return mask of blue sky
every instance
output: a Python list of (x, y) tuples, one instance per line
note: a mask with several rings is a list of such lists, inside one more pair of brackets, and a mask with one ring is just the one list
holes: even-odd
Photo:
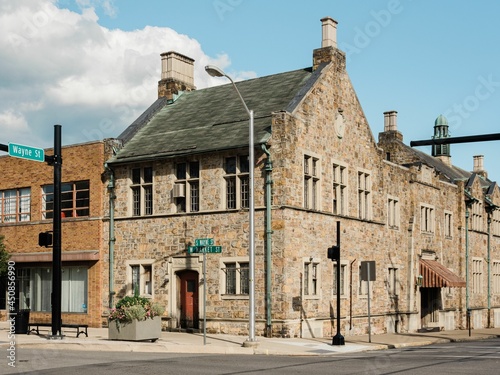
[[(206, 75), (202, 67), (207, 64), (216, 64), (236, 79), (258, 77), (311, 66), (313, 50), (321, 45), (321, 17), (330, 16), (338, 21), (337, 44), (347, 55), (347, 69), (375, 138), (383, 128), (383, 111), (398, 110), (398, 127), (408, 145), (411, 140), (427, 139), (432, 137), (434, 121), (441, 113), (449, 119), (451, 136), (500, 133), (500, 121), (497, 117), (500, 99), (500, 33), (496, 27), (500, 2), (493, 0), (472, 1), (456, 0), (310, 0), (306, 2), (278, 0), (186, 0), (180, 1), (142, 0), (0, 0), (0, 143), (14, 142), (43, 147), (52, 146), (53, 124), (63, 124), (63, 145), (118, 136), (156, 97), (156, 86), (160, 73), (160, 53), (175, 50), (195, 59), (195, 85), (199, 88), (222, 83)], [(500, 181), (500, 171), (497, 165), (500, 155), (499, 141), (451, 145), (452, 163), (464, 169), (473, 170), (473, 155), (485, 155), (485, 167), (491, 179)], [(419, 147), (422, 151), (430, 152), (430, 147)]]

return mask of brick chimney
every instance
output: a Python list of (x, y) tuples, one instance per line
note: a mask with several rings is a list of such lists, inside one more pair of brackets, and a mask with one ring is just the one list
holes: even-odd
[(482, 155), (475, 155), (477, 156), (473, 156), (473, 173), (475, 173), (485, 178), (487, 178), (487, 171), (485, 171), (484, 166), (484, 156)]
[(161, 54), (161, 79), (158, 83), (158, 98), (165, 97), (168, 99), (173, 101), (180, 92), (187, 91), (191, 91), (197, 89), (194, 85), (194, 60), (176, 52), (171, 51)]
[(339, 72), (345, 70), (345, 54), (337, 48), (337, 21), (336, 21), (330, 17), (321, 18), (322, 26), (322, 39), (321, 48), (315, 49), (313, 52), (313, 70), (316, 70), (320, 64), (325, 63), (332, 62), (332, 61), (337, 63)]

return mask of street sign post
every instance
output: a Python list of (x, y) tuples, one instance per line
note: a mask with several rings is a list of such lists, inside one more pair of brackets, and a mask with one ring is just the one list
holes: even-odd
[(22, 145), (13, 143), (9, 143), (8, 148), (9, 156), (11, 156), (34, 161), (44, 162), (45, 160), (44, 150), (40, 148)]

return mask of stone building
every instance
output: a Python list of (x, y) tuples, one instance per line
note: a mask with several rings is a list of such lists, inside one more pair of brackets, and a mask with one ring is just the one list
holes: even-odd
[[(102, 261), (106, 255), (108, 247), (105, 243), (103, 214), (105, 185), (101, 180), (105, 161), (112, 156), (112, 141), (98, 141), (62, 147), (61, 192), (61, 215), (62, 294), (61, 307), (63, 323), (87, 324), (93, 327), (102, 327), (103, 306), (107, 305), (102, 299), (104, 292)], [(0, 181), (0, 235), (4, 236), (4, 243), (14, 265), (16, 273), (15, 296), (15, 309), (30, 309), (30, 321), (51, 323), (52, 262), (52, 247), (39, 247), (39, 232), (52, 232), (54, 188), (54, 168), (46, 163), (17, 158), (5, 155), (0, 157), (0, 167), (3, 177)], [(6, 302), (3, 298), (0, 307), (1, 318), (6, 319)], [(53, 149), (46, 149), (44, 155), (53, 155)], [(2, 297), (6, 296), (7, 288), (2, 284)]]
[[(193, 79), (193, 59), (171, 52), (162, 55), (162, 76), (158, 87), (159, 99), (118, 137), (124, 145), (108, 162), (111, 179), (112, 211), (110, 226), (113, 264), (102, 267), (113, 271), (115, 297), (137, 292), (165, 304), (170, 328), (201, 328), (206, 320), (207, 332), (248, 334), (249, 327), (249, 285), (254, 281), (256, 335), (315, 337), (332, 335), (335, 331), (337, 298), (341, 298), (341, 331), (350, 334), (367, 333), (367, 302), (371, 299), (372, 332), (411, 332), (421, 329), (454, 329), (466, 327), (466, 308), (470, 308), (473, 328), (500, 324), (500, 313), (499, 190), (482, 169), (482, 158), (478, 157), (472, 174), (452, 165), (449, 147), (435, 147), (431, 156), (403, 144), (395, 111), (384, 113), (385, 128), (376, 142), (346, 71), (345, 54), (336, 47), (336, 22), (330, 18), (322, 19), (322, 47), (313, 51), (312, 67), (235, 83), (248, 108), (254, 111), (255, 165), (249, 165), (248, 114), (231, 84), (196, 90)], [(250, 168), (254, 170), (255, 278), (249, 282), (249, 246)], [(327, 249), (337, 242), (336, 224), (340, 221), (341, 265), (327, 258)], [(376, 261), (376, 281), (361, 281), (360, 268), (364, 261)], [(440, 116), (435, 125), (435, 137), (447, 137), (447, 120)], [(216, 252), (203, 255), (192, 250), (197, 243), (208, 242)], [(336, 266), (340, 266), (340, 289), (336, 289)]]

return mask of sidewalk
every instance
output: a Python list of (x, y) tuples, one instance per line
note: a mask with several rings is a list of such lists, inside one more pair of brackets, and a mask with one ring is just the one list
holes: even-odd
[[(357, 352), (425, 345), (500, 337), (500, 328), (472, 330), (469, 338), (469, 330), (462, 330), (422, 333), (371, 335), (371, 344), (368, 335), (354, 336), (344, 336), (345, 345), (339, 346), (332, 346), (332, 337), (308, 339), (297, 339), (256, 337), (258, 343), (257, 347), (242, 347), (243, 343), (248, 337), (222, 334), (207, 334), (206, 339), (202, 333), (198, 334), (173, 332), (162, 332), (161, 338), (155, 342), (139, 342), (117, 341), (108, 340), (107, 328), (88, 328), (89, 338), (82, 335), (77, 339), (73, 331), (69, 331), (63, 339), (48, 339), (45, 334), (37, 335), (15, 334), (15, 343), (17, 348), (28, 347), (37, 347), (49, 349), (70, 350), (150, 352), (232, 354), (296, 355), (305, 356), (332, 355), (350, 352)], [(8, 348), (10, 344), (8, 322), (0, 322), (0, 348)]]

